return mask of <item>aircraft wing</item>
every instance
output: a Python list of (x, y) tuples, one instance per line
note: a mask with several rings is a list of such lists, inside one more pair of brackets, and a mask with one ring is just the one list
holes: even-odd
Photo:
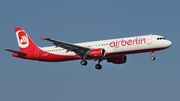
[(78, 55), (83, 57), (87, 52), (88, 50), (89, 52), (90, 48), (86, 48), (86, 47), (76, 45), (61, 41), (56, 40), (49, 38), (43, 38), (41, 39), (46, 40), (52, 42), (53, 42), (54, 45), (56, 45), (56, 47), (60, 47), (66, 49), (68, 53), (70, 51), (71, 51), (77, 54)]

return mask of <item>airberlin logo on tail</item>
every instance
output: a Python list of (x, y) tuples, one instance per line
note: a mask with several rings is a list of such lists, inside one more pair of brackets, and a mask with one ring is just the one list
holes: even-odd
[(29, 46), (29, 42), (27, 34), (22, 30), (20, 30), (16, 32), (17, 39), (19, 47), (22, 48), (27, 48)]

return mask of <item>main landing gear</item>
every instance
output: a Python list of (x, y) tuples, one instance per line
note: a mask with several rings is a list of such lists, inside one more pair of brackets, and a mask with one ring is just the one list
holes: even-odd
[(83, 60), (79, 63), (81, 63), (81, 65), (86, 66), (88, 62), (85, 60)]
[[(95, 65), (95, 68), (99, 70), (102, 69), (102, 65), (99, 63), (103, 60), (98, 60), (98, 64)], [(85, 60), (81, 60), (80, 64), (81, 62), (81, 65), (85, 66), (89, 63)]]
[(152, 51), (150, 52), (152, 57), (150, 58), (153, 60), (155, 60), (154, 53), (154, 51)]
[(99, 59), (98, 62), (99, 63), (95, 65), (95, 68), (99, 70), (102, 69), (102, 65), (100, 63), (102, 60)]
[(102, 65), (101, 64), (97, 64), (96, 63), (95, 68), (99, 70), (102, 69)]

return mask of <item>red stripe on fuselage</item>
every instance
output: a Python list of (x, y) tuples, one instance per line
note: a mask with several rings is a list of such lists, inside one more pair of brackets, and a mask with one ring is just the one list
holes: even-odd
[[(82, 59), (82, 57), (78, 56), (73, 56), (63, 55), (59, 55), (46, 52), (45, 52), (41, 50), (39, 50), (39, 55), (35, 55), (34, 51), (30, 52), (32, 51), (27, 52), (27, 55), (22, 55), (24, 56), (16, 54), (15, 54), (12, 56), (26, 59), (41, 61), (48, 62), (55, 62), (68, 61)], [(166, 48), (153, 48), (155, 49), (150, 49), (136, 50), (121, 52), (110, 53), (106, 53), (105, 57), (110, 57), (115, 55), (130, 54), (142, 53), (146, 52), (157, 51), (165, 49)], [(87, 58), (90, 59), (94, 59), (92, 58)]]

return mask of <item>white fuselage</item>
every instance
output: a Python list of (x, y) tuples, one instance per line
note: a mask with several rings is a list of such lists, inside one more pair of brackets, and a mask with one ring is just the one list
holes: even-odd
[[(172, 41), (166, 40), (163, 36), (157, 35), (145, 35), (143, 36), (139, 36), (123, 38), (112, 39), (106, 40), (94, 41), (79, 43), (74, 44), (77, 45), (85, 47), (92, 49), (97, 48), (102, 48), (106, 50), (106, 53), (110, 53), (108, 54), (115, 53), (120, 53), (131, 54), (143, 52), (153, 51), (160, 50), (170, 47), (172, 43), (170, 42)], [(72, 56), (77, 55), (73, 52), (66, 52), (68, 51), (64, 49), (59, 47), (54, 46), (51, 46), (47, 47), (40, 47), (40, 49), (44, 51), (52, 54), (68, 56)]]

